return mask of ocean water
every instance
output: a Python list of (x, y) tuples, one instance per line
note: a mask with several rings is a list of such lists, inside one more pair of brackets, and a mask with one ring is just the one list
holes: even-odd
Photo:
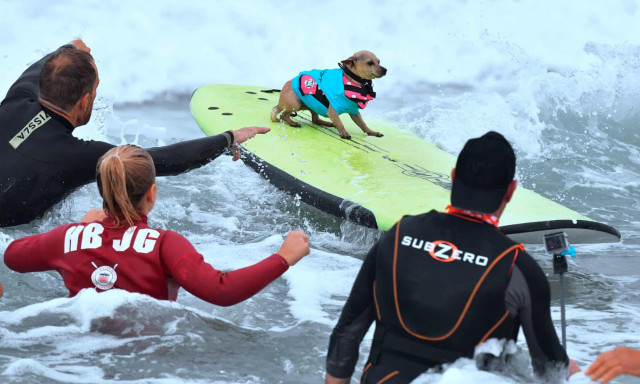
[[(96, 1), (22, 2), (0, 1), (0, 95), (4, 93), (29, 63), (78, 36), (90, 46), (100, 72), (99, 95), (91, 122), (76, 132), (80, 137), (147, 146), (162, 145), (203, 136), (189, 114), (188, 102), (191, 91), (204, 84), (251, 84), (278, 88), (303, 69), (331, 67), (361, 49), (373, 50), (390, 72), (375, 84), (378, 96), (362, 114), (392, 121), (455, 155), (467, 139), (491, 129), (501, 131), (514, 145), (518, 158), (517, 178), (522, 185), (621, 231), (622, 243), (577, 246), (578, 257), (570, 262), (566, 277), (568, 353), (584, 370), (600, 352), (622, 344), (640, 349), (640, 270), (637, 259), (640, 251), (640, 152), (638, 126), (640, 122), (640, 2), (629, 0), (606, 2), (564, 1), (350, 1), (284, 1), (100, 2)], [(160, 302), (138, 294), (86, 291), (70, 299), (57, 273), (17, 274), (0, 265), (5, 295), (0, 301), (0, 383), (322, 383), (327, 342), (363, 258), (380, 234), (328, 215), (280, 191), (242, 164), (224, 155), (207, 166), (179, 176), (159, 179), (159, 200), (150, 217), (151, 225), (180, 231), (218, 269), (233, 269), (249, 265), (276, 251), (287, 232), (299, 228), (310, 234), (311, 254), (253, 298), (230, 308), (215, 307), (183, 291), (176, 302)], [(94, 184), (79, 189), (33, 224), (0, 230), (0, 253), (15, 239), (79, 220), (88, 209), (102, 205)], [(440, 373), (425, 373), (419, 383), (534, 383), (522, 335), (517, 344), (521, 363), (501, 373), (478, 372), (472, 360), (462, 358)], [(552, 312), (559, 332), (559, 282), (540, 244), (526, 245), (548, 275), (552, 290)], [(370, 333), (361, 346), (361, 359), (353, 379), (356, 384), (369, 348)], [(581, 373), (570, 378), (572, 383), (592, 382)], [(627, 376), (614, 382), (637, 382)]]

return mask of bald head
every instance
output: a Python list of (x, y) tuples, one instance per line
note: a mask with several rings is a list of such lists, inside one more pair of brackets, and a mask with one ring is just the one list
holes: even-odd
[(68, 111), (75, 106), (82, 97), (87, 94), (92, 94), (97, 81), (98, 74), (91, 54), (78, 49), (63, 47), (51, 55), (46, 61), (39, 77), (40, 94), (40, 98), (66, 111)]

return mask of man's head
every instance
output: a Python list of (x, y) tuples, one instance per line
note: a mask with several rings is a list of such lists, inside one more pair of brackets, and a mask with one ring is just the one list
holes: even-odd
[(40, 95), (41, 100), (56, 107), (65, 112), (73, 114), (76, 118), (74, 126), (84, 125), (89, 121), (99, 81), (97, 70), (92, 55), (80, 49), (62, 48), (50, 56), (46, 61), (39, 77)]
[(457, 208), (486, 213), (494, 213), (501, 207), (503, 200), (509, 201), (517, 183), (514, 180), (516, 163), (515, 154), (509, 142), (499, 133), (492, 131), (480, 137), (468, 140), (458, 157), (456, 167), (453, 172), (453, 183), (451, 195), (451, 205)]

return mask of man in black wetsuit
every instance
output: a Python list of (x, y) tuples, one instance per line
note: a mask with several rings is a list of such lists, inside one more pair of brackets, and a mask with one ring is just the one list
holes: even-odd
[[(4, 227), (27, 223), (42, 215), (45, 211), (77, 188), (95, 180), (97, 159), (115, 145), (106, 142), (81, 140), (73, 136), (73, 129), (89, 122), (99, 80), (98, 72), (88, 47), (80, 40), (74, 40), (30, 66), (10, 88), (0, 106), (0, 227)], [(154, 160), (158, 176), (176, 175), (206, 164), (224, 152), (226, 148), (232, 148), (235, 161), (239, 156), (237, 145), (259, 133), (267, 133), (269, 128), (247, 127), (238, 130), (225, 132), (219, 135), (148, 149)]]
[[(460, 154), (452, 174), (451, 204), (445, 213), (434, 211), (415, 216), (404, 216), (391, 230), (384, 234), (367, 254), (339, 320), (331, 335), (326, 362), (326, 383), (349, 383), (358, 359), (359, 344), (373, 321), (376, 325), (370, 354), (363, 371), (362, 383), (408, 383), (428, 369), (464, 357), (472, 358), (475, 346), (490, 338), (515, 340), (522, 326), (535, 372), (541, 375), (565, 374), (569, 360), (557, 337), (550, 315), (550, 288), (543, 271), (523, 247), (503, 235), (497, 227), (499, 218), (515, 189), (515, 155), (509, 143), (499, 133), (490, 132), (481, 137), (469, 140)], [(572, 363), (572, 372), (580, 369)]]

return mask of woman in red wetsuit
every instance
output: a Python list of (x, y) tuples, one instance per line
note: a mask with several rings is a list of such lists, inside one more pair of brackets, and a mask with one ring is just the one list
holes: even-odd
[(146, 294), (158, 299), (176, 300), (178, 290), (181, 286), (194, 295), (213, 304), (224, 306), (233, 305), (254, 295), (309, 253), (308, 236), (300, 231), (290, 232), (278, 252), (255, 264), (241, 269), (224, 273), (209, 265), (185, 237), (173, 231), (153, 228), (147, 226), (147, 215), (154, 206), (157, 190), (153, 160), (144, 149), (130, 145), (112, 148), (100, 158), (97, 168), (97, 185), (103, 200), (103, 210), (92, 210), (78, 223), (63, 225), (48, 232), (13, 241), (5, 251), (4, 260), (8, 267), (18, 272), (59, 271), (72, 297), (85, 288), (95, 288), (100, 291), (115, 288)]

